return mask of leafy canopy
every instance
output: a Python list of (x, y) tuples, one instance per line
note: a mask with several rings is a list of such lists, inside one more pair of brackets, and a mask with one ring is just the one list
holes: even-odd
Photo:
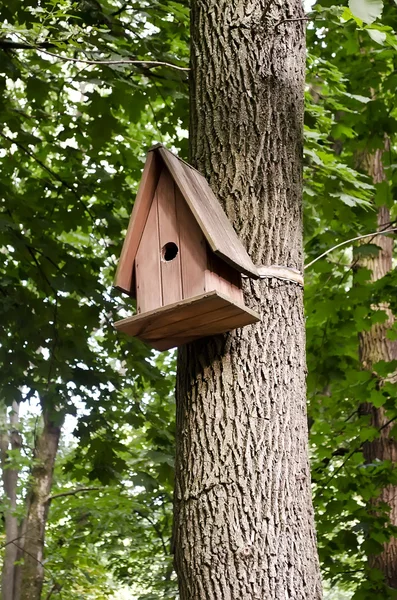
[[(47, 533), (46, 585), (49, 592), (57, 582), (64, 597), (106, 598), (123, 584), (141, 598), (176, 598), (170, 555), (173, 460), (173, 355), (155, 356), (137, 340), (115, 334), (112, 324), (116, 317), (131, 314), (133, 302), (111, 289), (114, 271), (140, 175), (144, 153), (154, 142), (165, 142), (187, 156), (188, 82), (188, 63), (188, 2), (159, 1), (122, 3), (116, 0), (49, 1), (11, 0), (1, 6), (0, 185), (1, 274), (0, 323), (1, 398), (10, 406), (13, 400), (52, 411), (61, 423), (76, 419), (73, 442), (65, 438), (57, 465)], [(358, 335), (386, 317), (371, 307), (386, 301), (396, 313), (395, 272), (372, 284), (365, 268), (354, 273), (358, 257), (375, 255), (379, 251), (370, 236), (363, 245), (348, 243), (306, 269), (309, 413), (314, 487), (320, 555), (325, 579), (359, 599), (394, 597), (378, 572), (367, 569), (367, 555), (378, 551), (395, 530), (387, 525), (387, 514), (372, 512), (368, 502), (385, 484), (396, 484), (393, 464), (364, 464), (362, 444), (379, 435), (357, 411), (366, 400), (385, 408), (391, 420), (397, 418), (395, 385), (378, 388), (372, 374), (361, 369), (358, 353)], [(308, 264), (338, 243), (375, 231), (377, 207), (389, 206), (392, 226), (397, 218), (394, 200), (396, 181), (396, 38), (394, 27), (397, 10), (393, 3), (367, 0), (334, 3), (324, 0), (310, 12), (305, 121), (305, 248)], [(20, 425), (26, 445), (16, 461), (21, 470), (21, 512), (37, 418), (28, 415)], [(360, 156), (384, 147), (384, 134), (390, 138), (390, 150), (383, 155), (386, 179), (375, 187)], [(67, 495), (57, 495), (83, 487), (91, 489)], [(390, 366), (377, 364), (377, 371), (387, 373)]]

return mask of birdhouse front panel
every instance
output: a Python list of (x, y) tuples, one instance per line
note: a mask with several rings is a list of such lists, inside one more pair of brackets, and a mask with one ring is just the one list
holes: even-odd
[(163, 306), (183, 299), (182, 284), (181, 259), (183, 253), (180, 242), (179, 227), (176, 208), (175, 189), (174, 182), (167, 169), (163, 168), (156, 191), (155, 200), (158, 204), (158, 211), (159, 233), (160, 246), (158, 250), (158, 259), (160, 262)]
[(205, 279), (207, 267), (207, 242), (201, 230), (180, 191), (176, 187), (176, 205), (179, 227), (181, 250), (182, 283), (183, 291), (183, 296), (185, 299), (200, 295), (206, 291), (206, 281)]
[(196, 171), (162, 147), (158, 147), (149, 153), (131, 218), (116, 277), (116, 286), (137, 299), (137, 315), (116, 322), (116, 328), (145, 341), (158, 350), (168, 349), (208, 335), (214, 335), (258, 321), (259, 315), (244, 305), (241, 273), (251, 273), (256, 278), (257, 272), (204, 178)]
[[(167, 169), (163, 168), (160, 175), (151, 206), (138, 248), (135, 260), (135, 272), (137, 307), (137, 313), (143, 313), (205, 292), (208, 273), (208, 252), (207, 243), (186, 202), (175, 185)], [(209, 284), (220, 288), (218, 278)]]
[(155, 309), (163, 305), (162, 296), (161, 271), (159, 257), (159, 244), (158, 207), (156, 197), (151, 206), (135, 258), (135, 278), (137, 306), (137, 313), (143, 313)]

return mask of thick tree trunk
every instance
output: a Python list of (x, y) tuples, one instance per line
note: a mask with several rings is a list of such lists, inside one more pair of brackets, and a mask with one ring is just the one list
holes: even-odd
[[(360, 337), (360, 354), (362, 363), (365, 368), (373, 371), (373, 365), (380, 361), (389, 361), (397, 360), (397, 341), (392, 341), (387, 338), (387, 332), (394, 324), (395, 318), (387, 305), (380, 305), (379, 309), (387, 312), (388, 318), (386, 322), (374, 325), (370, 331), (362, 333)], [(362, 412), (370, 415), (371, 425), (379, 430), (380, 434), (378, 438), (364, 445), (364, 456), (367, 463), (373, 463), (375, 460), (397, 462), (397, 442), (391, 433), (394, 423), (387, 424), (389, 419), (383, 408), (376, 408), (369, 404), (362, 406)], [(371, 270), (371, 277), (374, 282), (383, 277), (392, 269), (393, 238), (385, 236), (378, 236), (371, 242), (382, 248), (376, 257), (361, 259), (360, 264)], [(371, 567), (379, 569), (384, 575), (386, 581), (390, 587), (397, 588), (397, 538), (392, 538), (390, 542), (385, 545), (384, 550), (381, 554), (368, 557)], [(397, 486), (390, 485), (381, 490), (380, 497), (373, 503), (384, 502), (390, 507), (390, 522), (397, 527)], [(367, 169), (375, 184), (386, 180), (382, 162), (383, 151), (379, 150), (367, 158)], [(378, 225), (380, 230), (387, 229), (390, 222), (390, 211), (385, 207), (381, 207), (378, 212)], [(397, 372), (389, 375), (388, 381), (397, 381)]]
[(45, 528), (47, 520), (49, 504), (48, 499), (51, 490), (55, 461), (57, 453), (61, 430), (59, 422), (54, 422), (50, 414), (44, 410), (43, 418), (44, 420), (43, 429), (37, 439), (34, 458), (35, 462), (32, 470), (30, 487), (27, 506), (27, 515), (24, 526), (25, 532), (23, 543), (23, 564), (20, 577), (20, 592), (14, 600), (40, 600), (44, 577), (43, 555)]
[(5, 523), (6, 543), (3, 559), (1, 593), (1, 600), (14, 600), (15, 564), (17, 559), (19, 536), (18, 520), (16, 515), (17, 503), (17, 492), (19, 472), (18, 469), (10, 468), (9, 463), (9, 451), (19, 451), (21, 441), (18, 429), (19, 417), (19, 405), (14, 401), (8, 423), (8, 418), (6, 406), (2, 412), (2, 419), (0, 435), (1, 466), (4, 494), (8, 504), (4, 514)]
[[(262, 323), (222, 336), (211, 338), (181, 348), (178, 358), (177, 398), (177, 448), (174, 533), (176, 570), (178, 574), (181, 600), (318, 600), (322, 594), (317, 557), (308, 460), (305, 384), (305, 344), (302, 289), (294, 283), (272, 279), (245, 283), (245, 302), (262, 313)], [(256, 264), (281, 265), (302, 270), (302, 132), (305, 61), (305, 22), (281, 20), (304, 17), (301, 0), (253, 0), (247, 3), (234, 0), (193, 0), (191, 7), (191, 160), (207, 178)]]

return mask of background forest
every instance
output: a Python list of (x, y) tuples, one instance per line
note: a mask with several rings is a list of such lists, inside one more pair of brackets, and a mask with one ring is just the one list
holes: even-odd
[[(44, 479), (43, 465), (55, 460), (54, 482), (42, 502), (45, 510), (34, 526), (45, 527), (44, 598), (81, 599), (126, 598), (144, 600), (177, 598), (176, 583), (172, 568), (171, 537), (174, 448), (174, 353), (154, 353), (137, 340), (116, 333), (112, 324), (117, 318), (131, 314), (134, 303), (111, 286), (147, 148), (160, 141), (187, 159), (189, 14), (187, 0), (120, 1), (116, 0), (9, 0), (0, 5), (0, 253), (0, 366), (2, 500), (3, 600), (7, 600), (3, 576), (12, 556), (19, 558), (19, 526), (32, 507), (32, 490)], [(397, 530), (389, 521), (389, 509), (397, 492), (397, 475), (393, 462), (396, 405), (397, 333), (397, 272), (386, 268), (379, 277), (371, 277), (378, 258), (388, 250), (391, 267), (393, 229), (397, 227), (397, 211), (394, 197), (397, 186), (397, 35), (397, 4), (392, 0), (356, 0), (337, 2), (325, 0), (308, 11), (308, 42), (304, 163), (305, 175), (305, 227), (309, 429), (318, 539), (325, 588), (329, 599), (395, 598), (375, 559)], [(391, 362), (373, 354), (365, 360), (365, 342), (375, 330), (387, 340)], [(389, 454), (374, 455), (373, 448), (385, 439)], [(378, 227), (392, 235), (357, 238), (375, 232)]]

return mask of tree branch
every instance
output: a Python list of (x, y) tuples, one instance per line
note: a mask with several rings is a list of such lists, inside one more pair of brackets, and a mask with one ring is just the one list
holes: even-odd
[(68, 496), (75, 495), (79, 493), (91, 491), (95, 491), (104, 489), (104, 488), (100, 486), (97, 486), (93, 487), (86, 487), (76, 488), (76, 489), (63, 492), (49, 496), (46, 500), (46, 502), (50, 502), (55, 499)]
[(181, 71), (185, 72), (189, 72), (190, 68), (186, 67), (182, 67), (174, 64), (162, 61), (142, 60), (133, 60), (129, 59), (121, 60), (98, 60), (100, 61), (74, 58), (68, 57), (64, 57), (42, 49), (38, 49), (46, 54), (66, 62), (81, 63), (89, 65), (120, 65), (124, 64), (139, 65), (144, 66), (148, 68), (152, 67), (163, 66), (175, 69)]
[(123, 13), (128, 7), (129, 2), (125, 2), (120, 8), (115, 11), (110, 13), (110, 14), (112, 17), (116, 17)]
[(286, 19), (282, 20), (275, 24), (274, 29), (276, 29), (282, 24), (289, 22), (309, 21), (313, 20), (312, 19), (308, 17), (303, 17), (305, 18), (294, 18)]
[(351, 239), (347, 240), (336, 245), (326, 251), (309, 263), (304, 266), (305, 271), (322, 258), (326, 256), (333, 251), (343, 246), (356, 241), (369, 237), (375, 237), (379, 235), (383, 235), (397, 231), (397, 228), (393, 228), (383, 231), (378, 231), (367, 234), (361, 235)]
[(100, 231), (95, 222), (95, 218), (93, 214), (77, 192), (71, 185), (43, 162), (32, 152), (16, 140), (10, 138), (2, 132), (0, 130), (0, 135), (6, 140), (10, 143), (15, 145), (34, 160), (48, 173), (56, 180), (60, 183), (74, 195), (76, 199), (80, 202), (92, 221), (94, 228), (97, 229), (105, 246), (106, 249), (108, 249), (108, 245), (105, 238)]
[(26, 49), (29, 50), (33, 50), (47, 48), (54, 48), (57, 46), (51, 42), (46, 42), (38, 43), (33, 45), (33, 44), (18, 42), (13, 41), (2, 38), (0, 41), (0, 49), (8, 50), (9, 49), (17, 50), (21, 49), (22, 50)]
[(31, 44), (22, 42), (17, 42), (2, 38), (4, 39), (0, 39), (0, 49), (19, 50), (37, 50), (42, 52), (55, 58), (66, 62), (81, 63), (89, 65), (119, 65), (119, 64), (143, 66), (147, 68), (154, 68), (159, 66), (163, 66), (185, 72), (189, 72), (190, 68), (181, 66), (171, 63), (162, 61), (146, 60), (121, 59), (109, 60), (93, 60), (79, 59), (61, 56), (57, 54), (48, 51), (48, 48), (56, 48), (57, 46), (51, 42), (44, 42), (35, 44)]

